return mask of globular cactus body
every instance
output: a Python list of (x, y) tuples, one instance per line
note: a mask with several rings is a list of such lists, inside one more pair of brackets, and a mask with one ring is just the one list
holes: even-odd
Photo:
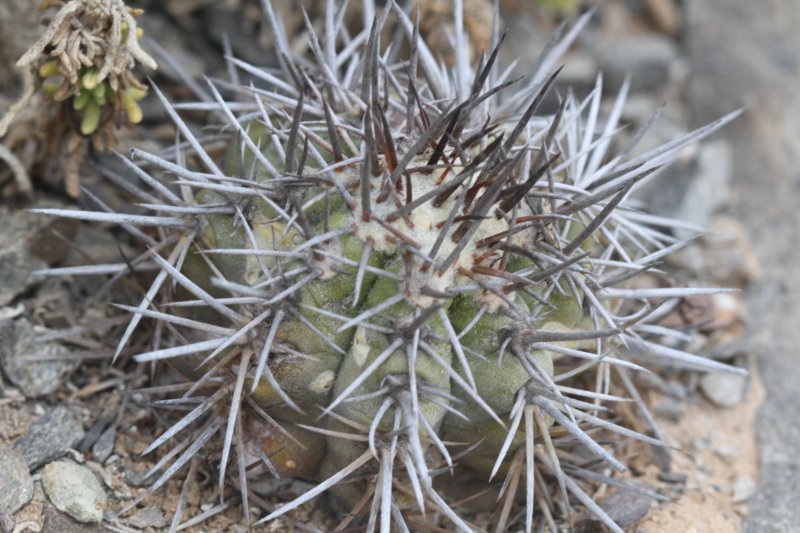
[[(731, 119), (732, 115), (640, 157), (615, 156), (611, 149), (626, 91), (624, 87), (607, 118), (600, 115), (601, 84), (583, 102), (564, 94), (554, 114), (541, 114), (542, 101), (553, 92), (555, 62), (590, 16), (584, 16), (541, 54), (538, 72), (513, 84), (497, 65), (498, 43), (474, 70), (468, 66), (468, 49), (456, 1), (453, 68), (437, 64), (408, 15), (392, 3), (356, 37), (337, 25), (338, 7), (330, 1), (321, 37), (308, 22), (310, 57), (293, 56), (269, 2), (264, 2), (279, 56), (279, 71), (267, 72), (237, 61), (238, 66), (267, 84), (267, 88), (235, 88), (242, 98), (228, 103), (213, 85), (214, 106), (232, 137), (224, 158), (213, 158), (158, 90), (189, 149), (172, 160), (135, 150), (134, 157), (179, 179), (167, 184), (124, 161), (151, 190), (140, 194), (149, 213), (129, 215), (102, 212), (44, 211), (63, 216), (157, 227), (150, 250), (132, 264), (155, 262), (160, 269), (121, 341), (120, 351), (144, 317), (169, 325), (152, 349), (135, 357), (140, 362), (169, 361), (189, 379), (184, 400), (198, 405), (155, 441), (146, 452), (177, 439), (174, 464), (147, 493), (153, 492), (201, 450), (221, 450), (219, 484), (235, 478), (248, 514), (248, 480), (256, 476), (295, 476), (317, 481), (313, 489), (263, 518), (271, 521), (329, 489), (364, 519), (367, 529), (408, 531), (411, 523), (443, 517), (448, 529), (475, 531), (467, 516), (453, 509), (438, 479), (469, 474), (487, 484), (505, 478), (500, 509), (493, 517), (497, 531), (510, 526), (513, 506), (523, 502), (518, 526), (530, 532), (538, 519), (570, 520), (570, 499), (586, 506), (612, 529), (619, 529), (581, 488), (596, 458), (618, 470), (624, 469), (610, 447), (594, 441), (598, 430), (665, 444), (608, 421), (609, 408), (630, 385), (629, 371), (643, 369), (632, 360), (646, 358), (696, 369), (736, 370), (656, 342), (670, 333), (654, 325), (661, 316), (652, 302), (670, 301), (708, 289), (635, 289), (625, 285), (681, 243), (668, 232), (675, 223), (629, 208), (630, 191), (692, 143)], [(380, 51), (381, 36), (391, 27), (410, 52), (408, 59), (394, 59), (398, 47)], [(187, 156), (200, 161), (199, 171), (185, 165)]]

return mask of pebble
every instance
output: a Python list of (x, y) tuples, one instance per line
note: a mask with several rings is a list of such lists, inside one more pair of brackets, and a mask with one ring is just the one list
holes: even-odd
[(737, 458), (739, 458), (741, 454), (741, 451), (739, 447), (731, 443), (726, 442), (719, 445), (715, 448), (715, 453), (728, 463), (731, 464), (735, 462)]
[(113, 415), (102, 417), (96, 421), (92, 427), (88, 430), (76, 449), (80, 452), (85, 454), (91, 451), (92, 459), (100, 463), (104, 463), (110, 456), (113, 452), (117, 430)]
[[(76, 359), (71, 360), (62, 356), (69, 353), (69, 349), (56, 342), (36, 343), (36, 333), (30, 322), (23, 317), (13, 321), (9, 320), (0, 322), (0, 365), (8, 378), (28, 399), (49, 395), (56, 391), (71, 372), (80, 364)], [(43, 360), (32, 360), (33, 356), (43, 356), (48, 358)]]
[[(634, 196), (645, 203), (648, 211), (658, 215), (672, 217), (681, 207), (696, 172), (699, 150), (697, 146), (693, 145), (685, 148), (677, 155), (676, 159), (651, 178), (643, 180), (635, 189)], [(688, 130), (680, 117), (667, 116), (665, 109), (661, 116), (653, 123), (631, 152), (632, 157), (638, 156), (687, 134)], [(659, 100), (649, 95), (633, 95), (625, 105), (624, 116), (638, 127), (645, 124), (660, 104)], [(633, 135), (633, 131), (623, 133)], [(675, 106), (670, 101), (670, 108)]]
[(0, 442), (0, 513), (13, 514), (33, 498), (34, 487), (25, 458), (16, 450)]
[(702, 451), (708, 449), (711, 444), (710, 438), (697, 436), (690, 439), (690, 446), (692, 450), (697, 451)]
[[(731, 145), (722, 139), (705, 143), (699, 153), (697, 161), (697, 169), (695, 177), (690, 183), (684, 195), (682, 204), (673, 216), (682, 221), (704, 228), (709, 225), (712, 215), (727, 204), (733, 167), (733, 159)], [(680, 238), (688, 238), (696, 235), (696, 231), (689, 229), (676, 229), (676, 235)]]
[(102, 435), (113, 422), (113, 418), (110, 416), (102, 416), (96, 420), (90, 428), (86, 431), (84, 436), (76, 448), (76, 450), (84, 454), (90, 451)]
[(84, 432), (81, 422), (71, 410), (63, 406), (59, 406), (49, 411), (32, 423), (24, 436), (15, 444), (14, 448), (22, 453), (32, 471), (47, 463), (63, 456), (67, 450), (76, 446), (84, 436)]
[(0, 278), (3, 282), (0, 286), (0, 306), (6, 305), (13, 301), (17, 295), (27, 290), (35, 282), (30, 272), (45, 265), (36, 259), (31, 255), (27, 242), (29, 214), (21, 211), (9, 214), (4, 210), (0, 215)]
[(757, 487), (756, 483), (751, 476), (745, 474), (738, 476), (734, 484), (733, 495), (733, 503), (741, 503), (750, 499), (756, 492)]
[(720, 407), (733, 407), (741, 403), (745, 398), (748, 382), (747, 376), (744, 376), (721, 372), (709, 372), (702, 377), (700, 381), (700, 387), (705, 396), (713, 403)]
[(731, 286), (740, 287), (757, 279), (759, 272), (759, 265), (748, 236), (742, 224), (737, 220), (729, 216), (717, 215), (710, 221), (707, 232), (703, 238), (703, 247), (704, 261), (707, 274), (715, 282), (724, 286)]
[[(619, 490), (612, 493), (599, 505), (616, 524), (627, 531), (633, 529), (649, 512), (652, 500), (646, 496), (630, 491)], [(605, 530), (604, 525), (594, 516), (578, 520), (575, 530), (577, 532), (587, 533)]]
[(92, 454), (95, 460), (103, 464), (111, 455), (113, 451), (115, 442), (117, 428), (115, 424), (111, 424), (100, 436), (100, 437), (95, 443), (92, 448)]
[(743, 321), (745, 313), (741, 293), (721, 293), (709, 295), (711, 310), (711, 321), (703, 325), (702, 330), (706, 332), (711, 332), (729, 327), (738, 322)]
[(667, 472), (662, 472), (657, 475), (657, 477), (659, 480), (666, 483), (679, 484), (685, 484), (688, 478), (686, 474), (681, 473)]
[(49, 499), (58, 509), (83, 523), (99, 523), (103, 517), (103, 512), (107, 504), (107, 496), (95, 475), (88, 467), (78, 464), (70, 460), (59, 460), (46, 465), (42, 472), (42, 485)]
[[(74, 237), (78, 226), (77, 222), (64, 219), (56, 219), (33, 214), (23, 210), (9, 211), (3, 208), (0, 212), (0, 279), (4, 280), (0, 285), (0, 306), (6, 305), (41, 280), (32, 276), (32, 272), (60, 260), (70, 251), (70, 247), (61, 239), (55, 236), (54, 231), (65, 235), (68, 240)], [(52, 201), (43, 201), (29, 207), (64, 207)]]
[(685, 414), (684, 407), (684, 403), (678, 400), (672, 398), (668, 398), (654, 408), (655, 414), (672, 422), (677, 422), (681, 420)]
[(130, 526), (142, 529), (149, 527), (162, 528), (168, 524), (168, 519), (164, 513), (163, 510), (157, 507), (150, 506), (141, 509), (134, 513), (126, 522)]
[(564, 66), (557, 79), (557, 83), (560, 87), (569, 88), (578, 95), (586, 94), (593, 89), (596, 82), (598, 70), (596, 59), (589, 53), (581, 50), (577, 50), (570, 53), (568, 59), (564, 61)]
[(669, 38), (655, 34), (642, 34), (640, 35), (626, 35), (616, 40), (606, 49), (601, 67), (605, 74), (610, 89), (618, 88), (630, 73), (631, 79), (631, 92), (656, 92), (669, 86), (681, 61), (677, 45)]

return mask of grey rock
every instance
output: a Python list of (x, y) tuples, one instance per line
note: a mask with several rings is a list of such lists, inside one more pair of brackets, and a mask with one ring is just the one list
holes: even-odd
[(500, 50), (500, 56), (498, 63), (507, 65), (514, 61), (518, 61), (512, 76), (523, 76), (531, 73), (538, 59), (538, 54), (529, 52), (533, 50), (542, 50), (548, 35), (547, 29), (543, 25), (529, 10), (523, 10), (519, 12), (515, 12), (513, 16), (506, 19), (508, 34), (503, 46)]
[(661, 472), (669, 472), (672, 465), (672, 457), (670, 451), (664, 447), (651, 444), (650, 449), (654, 464), (658, 467)]
[[(22, 210), (11, 211), (7, 209), (0, 209), (0, 281), (0, 306), (6, 305), (38, 282), (32, 274), (36, 270), (63, 259), (70, 250), (68, 244), (54, 236), (53, 229), (69, 238), (74, 238), (78, 225), (76, 221), (58, 220), (29, 213)], [(64, 207), (53, 202), (42, 202), (30, 207)]]
[(756, 484), (752, 477), (748, 475), (741, 475), (734, 481), (733, 501), (736, 503), (744, 502), (750, 499), (756, 492)]
[(659, 404), (654, 408), (654, 412), (658, 415), (665, 418), (670, 421), (677, 422), (681, 420), (685, 414), (683, 402), (670, 398), (669, 398)]
[[(674, 216), (684, 201), (691, 183), (697, 171), (697, 146), (690, 146), (680, 153), (675, 161), (651, 177), (642, 181), (635, 191), (635, 197), (645, 203), (648, 211), (661, 216)], [(639, 156), (666, 143), (681, 137), (688, 133), (688, 128), (677, 118), (662, 115), (651, 126), (632, 151), (632, 157)], [(626, 110), (626, 117), (637, 125), (637, 129), (645, 124), (658, 107), (659, 101), (654, 98), (641, 96), (633, 96), (629, 102), (639, 109)], [(632, 130), (626, 135), (633, 135), (636, 130)]]
[(50, 501), (61, 511), (66, 513), (80, 522), (85, 523), (98, 523), (102, 520), (107, 501), (106, 493), (93, 472), (87, 467), (76, 463), (70, 460), (59, 460), (46, 465), (42, 472), (42, 486)]
[(685, 67), (679, 55), (679, 50), (676, 44), (669, 38), (656, 34), (642, 34), (640, 35), (627, 35), (613, 42), (605, 51), (601, 67), (611, 88), (618, 88), (627, 76), (631, 75), (631, 92), (656, 91), (667, 87)]
[(739, 404), (743, 401), (746, 394), (748, 383), (748, 377), (722, 372), (711, 372), (706, 374), (701, 378), (700, 387), (705, 396), (716, 405), (720, 407), (733, 407)]
[[(704, 144), (698, 157), (696, 177), (692, 180), (683, 198), (683, 202), (673, 216), (678, 219), (702, 227), (707, 227), (712, 215), (727, 204), (730, 192), (730, 184), (733, 166), (731, 149), (730, 144), (723, 140), (716, 140)], [(690, 230), (677, 231), (679, 237), (687, 238), (697, 233)]]
[(109, 416), (104, 416), (96, 420), (86, 433), (76, 448), (80, 453), (88, 453), (111, 424), (113, 422), (113, 418)]
[(117, 428), (115, 424), (112, 424), (101, 434), (99, 438), (94, 444), (92, 448), (92, 454), (95, 460), (102, 463), (112, 454), (114, 447)]
[(714, 451), (719, 456), (728, 463), (731, 464), (735, 462), (739, 458), (741, 454), (741, 448), (732, 443), (726, 442), (718, 445)]
[(51, 504), (45, 503), (44, 520), (40, 533), (104, 533), (108, 531), (106, 528), (93, 524), (82, 523), (75, 520), (66, 514), (62, 513)]
[[(630, 530), (646, 516), (650, 509), (651, 499), (644, 495), (629, 491), (617, 490), (610, 494), (600, 505), (612, 520), (625, 530)], [(575, 531), (581, 533), (590, 533), (600, 531), (605, 531), (605, 526), (594, 516), (577, 520)]]
[(130, 526), (143, 529), (149, 527), (159, 528), (168, 525), (168, 519), (161, 508), (151, 506), (143, 508), (134, 513), (126, 522)]
[(577, 49), (569, 54), (564, 60), (563, 64), (564, 66), (557, 79), (557, 84), (561, 87), (570, 88), (578, 95), (586, 94), (593, 89), (596, 83), (597, 76), (599, 69), (596, 58), (589, 53), (580, 49)]
[(41, 262), (32, 257), (26, 242), (20, 233), (16, 224), (9, 224), (9, 217), (0, 217), (0, 258), (0, 277), (3, 281), (0, 285), (0, 305), (6, 305), (31, 286), (35, 281), (31, 275), (31, 271), (44, 266)]
[(117, 427), (114, 420), (115, 415), (107, 415), (98, 419), (86, 433), (84, 437), (78, 445), (76, 449), (80, 452), (85, 454), (91, 452), (92, 458), (96, 461), (102, 463), (113, 453), (117, 431)]
[(707, 437), (702, 437), (699, 436), (690, 438), (690, 446), (692, 450), (699, 451), (707, 450), (710, 447), (711, 443), (710, 439)]
[(657, 477), (659, 480), (666, 483), (677, 484), (685, 484), (688, 478), (687, 474), (675, 472), (662, 472), (657, 475)]
[(22, 453), (26, 460), (30, 469), (35, 470), (44, 464), (59, 458), (69, 449), (75, 447), (85, 434), (81, 423), (72, 411), (65, 407), (60, 406), (51, 410), (34, 422), (23, 437), (15, 444), (14, 448)]
[(703, 237), (703, 249), (704, 261), (707, 274), (713, 281), (721, 286), (729, 286), (740, 287), (757, 279), (759, 274), (759, 268), (758, 261), (753, 251), (753, 247), (740, 220), (724, 215), (717, 215), (710, 221), (707, 232)]
[(12, 514), (32, 499), (34, 490), (33, 482), (25, 459), (19, 452), (0, 442), (0, 480), (0, 510)]
[(69, 349), (56, 342), (36, 342), (36, 335), (33, 327), (27, 319), (22, 318), (12, 321), (8, 320), (0, 322), (0, 365), (5, 374), (13, 384), (17, 386), (26, 397), (33, 398), (51, 394), (61, 386), (66, 376), (77, 368), (79, 360), (62, 357), (70, 353)]

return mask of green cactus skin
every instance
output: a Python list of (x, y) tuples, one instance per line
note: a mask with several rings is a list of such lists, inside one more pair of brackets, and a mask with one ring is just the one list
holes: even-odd
[[(409, 531), (414, 523), (467, 532), (481, 529), (448, 496), (448, 479), (480, 480), (500, 497), (491, 528), (533, 531), (541, 519), (567, 526), (575, 505), (585, 506), (612, 531), (621, 530), (585, 492), (601, 469), (625, 470), (607, 443), (616, 435), (661, 445), (665, 443), (611, 422), (614, 404), (632, 395), (630, 374), (643, 360), (702, 370), (739, 370), (660, 344), (658, 303), (717, 289), (636, 289), (627, 283), (683, 244), (669, 233), (678, 224), (631, 209), (628, 197), (637, 184), (674, 159), (681, 149), (735, 118), (736, 112), (633, 160), (610, 152), (627, 91), (624, 85), (608, 116), (600, 116), (601, 84), (581, 102), (568, 92), (553, 115), (539, 111), (557, 76), (552, 67), (591, 15), (584, 15), (540, 56), (538, 72), (513, 84), (495, 63), (502, 38), (481, 64), (472, 69), (460, 17), (455, 16), (455, 66), (438, 65), (408, 15), (392, 3), (374, 21), (375, 6), (366, 1), (364, 32), (353, 37), (337, 22), (337, 2), (329, 2), (322, 36), (308, 24), (310, 52), (305, 58), (293, 55), (269, 1), (263, 2), (279, 55), (280, 70), (267, 72), (239, 61), (235, 63), (266, 86), (240, 89), (238, 102), (226, 102), (213, 84), (209, 86), (230, 141), (222, 161), (215, 161), (162, 94), (155, 88), (200, 168), (135, 149), (134, 156), (156, 171), (153, 175), (121, 157), (138, 181), (143, 211), (133, 214), (39, 209), (39, 213), (156, 228), (150, 249), (132, 264), (154, 263), (159, 269), (131, 320), (118, 345), (120, 353), (145, 319), (168, 324), (136, 362), (169, 362), (185, 375), (184, 401), (193, 405), (144, 452), (174, 443), (173, 464), (131, 507), (159, 488), (194, 457), (218, 457), (220, 497), (232, 479), (242, 494), (244, 522), (251, 521), (247, 481), (293, 477), (316, 483), (309, 491), (259, 519), (259, 524), (284, 516), (327, 490), (366, 531)], [(396, 42), (409, 44), (410, 57), (398, 59), (378, 46), (392, 31)], [(71, 269), (70, 274), (97, 272), (95, 267)]]

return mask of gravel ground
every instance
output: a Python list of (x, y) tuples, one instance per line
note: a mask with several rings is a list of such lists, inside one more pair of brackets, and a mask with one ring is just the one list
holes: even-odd
[(761, 481), (744, 529), (750, 533), (800, 531), (800, 410), (797, 389), (800, 378), (800, 334), (797, 302), (800, 297), (800, 249), (797, 245), (800, 197), (800, 59), (798, 55), (800, 48), (800, 9), (794, 0), (768, 0), (760, 3), (743, 0), (696, 0), (689, 3), (689, 53), (696, 73), (692, 80), (691, 102), (697, 122), (743, 104), (748, 109), (743, 119), (723, 133), (734, 146), (733, 197), (730, 213), (744, 222), (762, 267), (761, 279), (746, 293), (749, 316), (748, 338), (756, 354), (767, 392), (756, 426), (759, 445)]

